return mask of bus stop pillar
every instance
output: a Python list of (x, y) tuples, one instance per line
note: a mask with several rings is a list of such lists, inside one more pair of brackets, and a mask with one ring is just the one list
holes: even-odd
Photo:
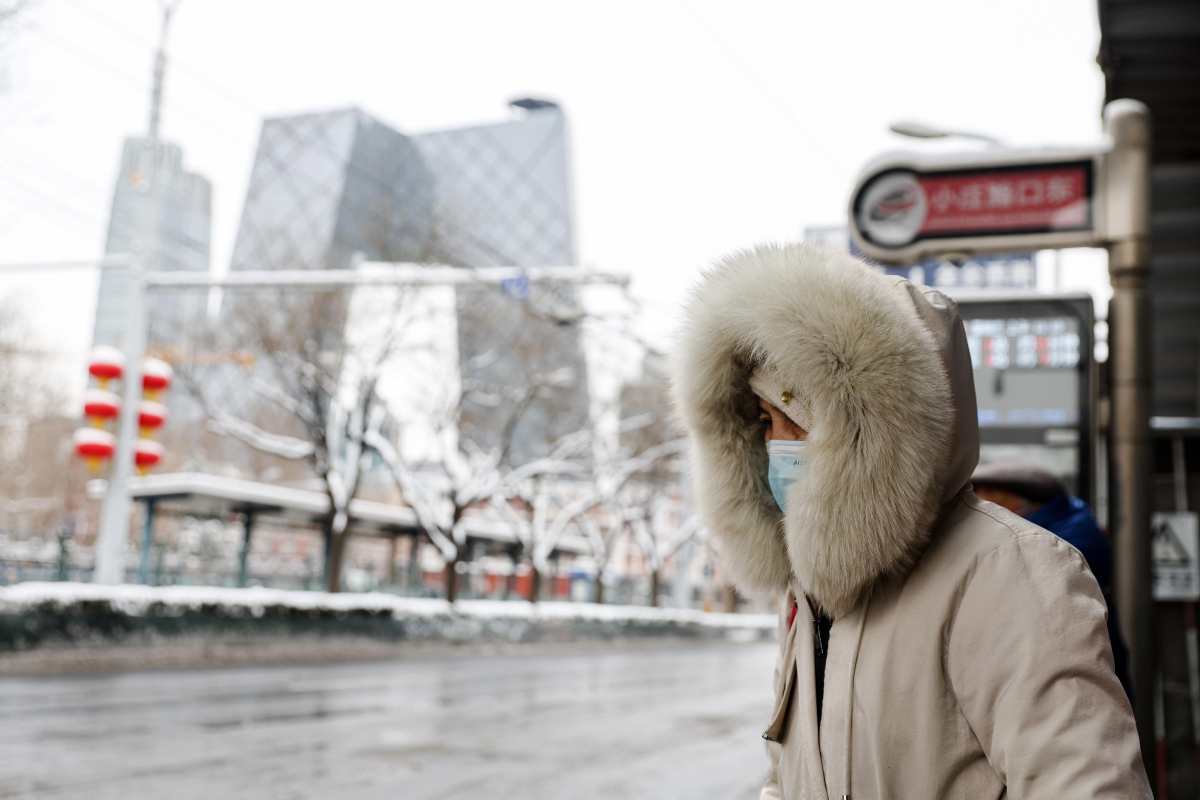
[(243, 515), (243, 532), (242, 541), (239, 553), (238, 576), (238, 587), (246, 587), (249, 578), (248, 569), (248, 560), (250, 552), (256, 513), (252, 510), (247, 510)]
[(414, 531), (409, 536), (410, 543), (406, 577), (406, 592), (419, 594), (423, 584), (423, 574), (421, 562), (422, 532)]
[(157, 499), (148, 497), (145, 501), (142, 536), (140, 552), (138, 575), (139, 584), (150, 585), (150, 565), (152, 554)]
[(1152, 324), (1148, 282), (1150, 268), (1149, 219), (1150, 116), (1146, 106), (1136, 101), (1111, 102), (1105, 110), (1105, 128), (1113, 147), (1105, 163), (1106, 227), (1110, 237), (1109, 266), (1113, 296), (1110, 308), (1111, 397), (1110, 448), (1114, 482), (1115, 520), (1115, 593), (1121, 631), (1128, 645), (1134, 692), (1134, 706), (1146, 765), (1154, 764), (1156, 668), (1151, 562), (1152, 473), (1150, 427), (1152, 388)]

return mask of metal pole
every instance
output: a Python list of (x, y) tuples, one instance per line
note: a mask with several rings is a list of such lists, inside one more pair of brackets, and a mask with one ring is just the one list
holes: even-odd
[(409, 560), (407, 565), (406, 594), (421, 594), (423, 579), (420, 557), (422, 544), (422, 534), (414, 531), (410, 536)]
[(141, 240), (128, 273), (128, 308), (123, 341), (125, 358), (122, 399), (116, 446), (101, 513), (99, 534), (96, 548), (94, 581), (98, 583), (112, 584), (124, 582), (126, 544), (131, 503), (127, 486), (134, 467), (134, 452), (138, 431), (138, 411), (142, 395), (142, 365), (145, 355), (147, 334), (146, 301), (147, 275), (154, 265), (151, 261), (159, 245), (161, 199), (164, 191), (159, 144), (159, 109), (161, 102), (162, 70), (165, 65), (164, 45), (167, 28), (176, 3), (162, 4), (162, 36), (156, 54), (149, 126), (145, 148), (149, 169), (148, 194), (142, 209)]
[(0, 274), (12, 272), (29, 272), (43, 274), (50, 272), (67, 271), (77, 271), (102, 269), (122, 270), (130, 268), (132, 262), (129, 256), (118, 254), (109, 254), (100, 258), (69, 260), (47, 261), (5, 262), (0, 263)]
[(389, 587), (394, 587), (396, 582), (396, 565), (398, 545), (398, 536), (394, 533), (389, 537), (388, 546), (388, 565), (386, 575), (386, 582)]
[(118, 425), (116, 446), (101, 511), (99, 535), (96, 545), (95, 582), (106, 584), (123, 583), (125, 575), (125, 559), (131, 504), (128, 486), (134, 467), (134, 450), (138, 432), (138, 411), (142, 394), (142, 363), (145, 355), (146, 339), (144, 274), (140, 261), (128, 273), (128, 316), (124, 333), (125, 364), (122, 379), (122, 400)]
[(143, 522), (143, 531), (139, 563), (139, 572), (138, 579), (140, 584), (150, 585), (150, 574), (157, 500), (153, 497), (145, 499), (145, 510)]
[(249, 577), (248, 561), (252, 544), (252, 539), (255, 522), (255, 511), (247, 510), (243, 515), (243, 537), (239, 553), (238, 586), (243, 587), (247, 586)]
[(146, 285), (151, 288), (202, 288), (247, 289), (279, 287), (321, 289), (339, 287), (378, 286), (450, 287), (465, 285), (498, 284), (505, 280), (524, 279), (532, 283), (557, 283), (565, 285), (606, 285), (625, 287), (629, 285), (630, 275), (567, 266), (522, 268), (512, 267), (462, 268), (445, 266), (378, 262), (364, 262), (358, 269), (312, 270), (247, 270), (230, 272), (220, 277), (196, 271), (153, 271), (144, 276)]
[(169, 2), (160, 2), (161, 17), (159, 42), (155, 52), (153, 65), (151, 97), (149, 113), (148, 136), (152, 141), (159, 139), (163, 90), (167, 60), (166, 47), (166, 40), (171, 19), (181, 0), (173, 0)]
[(1151, 312), (1148, 288), (1149, 266), (1149, 196), (1150, 120), (1147, 107), (1135, 101), (1122, 100), (1107, 105), (1104, 116), (1105, 128), (1113, 147), (1105, 160), (1104, 187), (1106, 198), (1104, 229), (1110, 238), (1109, 265), (1113, 293), (1112, 306), (1111, 384), (1113, 418), (1110, 430), (1115, 489), (1115, 592), (1121, 630), (1129, 646), (1135, 710), (1145, 764), (1155, 764), (1155, 642), (1151, 574), (1151, 540), (1152, 472), (1150, 426), (1152, 387)]

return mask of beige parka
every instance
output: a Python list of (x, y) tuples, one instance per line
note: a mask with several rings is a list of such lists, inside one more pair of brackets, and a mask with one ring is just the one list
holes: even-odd
[[(978, 460), (977, 417), (970, 358), (956, 305), (937, 291), (884, 275), (850, 256), (805, 245), (761, 247), (731, 256), (707, 273), (688, 305), (673, 378), (677, 405), (692, 439), (697, 499), (726, 566), (745, 591), (776, 593), (782, 603), (774, 708), (763, 716), (770, 765), (763, 800), (907, 800), (1019, 798), (1150, 798), (1131, 709), (1113, 670), (1103, 598), (1080, 553), (1057, 537), (972, 494), (968, 480)], [(810, 424), (808, 472), (789, 489), (786, 516), (777, 509), (766, 483), (767, 460), (749, 375), (765, 368), (788, 393), (771, 401)], [(805, 595), (831, 616), (821, 720), (816, 713), (813, 622)], [(800, 598), (794, 623), (787, 622), (793, 598)]]

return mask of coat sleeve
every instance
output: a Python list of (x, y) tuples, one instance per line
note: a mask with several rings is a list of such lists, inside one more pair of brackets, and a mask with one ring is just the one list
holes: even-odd
[(1106, 624), (1106, 608), (1098, 585), (1077, 550), (1047, 532), (1034, 528), (979, 556), (962, 584), (959, 602), (946, 635), (946, 668), (960, 708), (1012, 800), (1034, 800), (1082, 797), (1109, 800), (1151, 797), (1131, 707), (1114, 671)]
[[(783, 682), (783, 664), (786, 648), (792, 596), (788, 591), (780, 602), (779, 617), (776, 634), (778, 648), (774, 672), (773, 686), (776, 700), (782, 690)], [(768, 758), (768, 772), (758, 800), (782, 800), (782, 792), (779, 781), (778, 766), (781, 750), (780, 744), (763, 739)]]
[(772, 761), (767, 778), (759, 794), (759, 800), (783, 800), (777, 770), (778, 757), (772, 757)]

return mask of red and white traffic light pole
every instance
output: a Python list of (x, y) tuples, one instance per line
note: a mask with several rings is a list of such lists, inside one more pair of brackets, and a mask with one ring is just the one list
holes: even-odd
[[(158, 359), (137, 357), (127, 359), (121, 351), (108, 347), (97, 347), (90, 360), (89, 371), (100, 387), (88, 389), (84, 396), (84, 413), (92, 425), (75, 431), (74, 442), (76, 453), (87, 462), (92, 472), (98, 472), (103, 462), (111, 462), (108, 485), (101, 512), (100, 535), (97, 542), (95, 581), (103, 583), (118, 583), (124, 580), (125, 531), (129, 512), (129, 494), (124, 489), (133, 469), (141, 474), (161, 462), (164, 453), (162, 445), (150, 438), (166, 422), (167, 410), (157, 399), (171, 384), (172, 374), (170, 366)], [(121, 397), (107, 388), (111, 382), (121, 383)], [(117, 429), (115, 435), (107, 429), (114, 421)], [(114, 485), (123, 489), (113, 492)]]
[(1121, 631), (1129, 645), (1137, 718), (1147, 765), (1153, 763), (1155, 674), (1150, 539), (1151, 487), (1150, 435), (1151, 383), (1151, 322), (1148, 289), (1149, 229), (1150, 114), (1144, 103), (1118, 99), (1104, 108), (1105, 143), (1097, 147), (1051, 150), (990, 149), (973, 153), (892, 155), (869, 164), (853, 191), (849, 214), (852, 239), (865, 255), (883, 263), (910, 264), (925, 258), (989, 252), (1077, 247), (1106, 247), (1112, 287), (1110, 361), (1112, 407), (1109, 442), (1115, 490), (1115, 586)]

